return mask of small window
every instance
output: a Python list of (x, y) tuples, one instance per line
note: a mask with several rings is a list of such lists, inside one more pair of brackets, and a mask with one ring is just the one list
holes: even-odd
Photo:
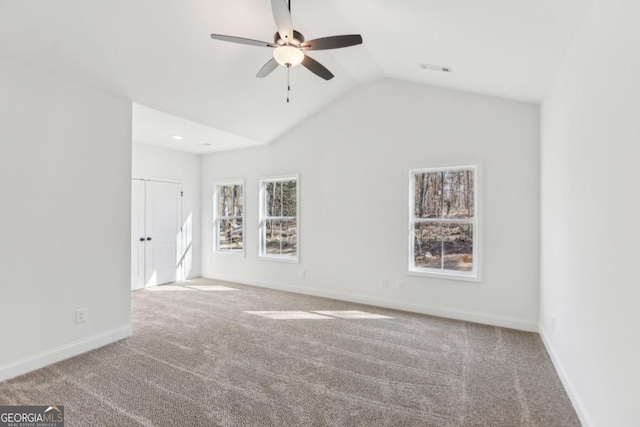
[(244, 234), (243, 229), (244, 201), (243, 182), (227, 182), (216, 184), (214, 198), (214, 251), (221, 253), (233, 253), (244, 254)]
[(415, 273), (432, 274), (437, 276), (479, 280), (478, 249), (477, 176), (477, 166), (414, 170), (410, 174), (410, 214), (409, 271)]
[(260, 180), (260, 257), (296, 262), (298, 258), (298, 176), (293, 176)]

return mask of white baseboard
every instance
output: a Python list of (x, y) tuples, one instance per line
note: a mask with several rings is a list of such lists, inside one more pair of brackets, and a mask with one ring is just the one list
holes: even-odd
[(112, 330), (78, 341), (27, 357), (11, 363), (0, 366), (0, 382), (7, 380), (50, 365), (61, 361), (132, 336), (132, 327), (129, 325)]
[(279, 290), (363, 304), (411, 312), (496, 326), (532, 332), (538, 332), (538, 322), (509, 317), (477, 312), (467, 311), (443, 307), (437, 307), (391, 300), (363, 295), (359, 295), (324, 289), (288, 285), (266, 281), (247, 279), (239, 277), (219, 274), (210, 272), (203, 272), (202, 277)]
[(585, 406), (575, 389), (575, 387), (567, 374), (563, 364), (558, 357), (556, 351), (550, 341), (546, 330), (540, 323), (538, 329), (540, 335), (557, 373), (571, 401), (579, 419), (583, 427), (589, 427), (595, 425), (588, 414)]

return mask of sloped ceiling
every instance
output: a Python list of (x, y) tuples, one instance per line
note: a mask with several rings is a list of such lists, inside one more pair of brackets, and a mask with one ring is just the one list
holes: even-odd
[[(286, 104), (286, 71), (281, 67), (265, 79), (255, 79), (255, 74), (272, 55), (269, 49), (212, 41), (208, 35), (213, 32), (271, 41), (275, 30), (269, 0), (122, 0), (104, 1), (82, 0), (0, 0), (0, 59), (9, 59), (32, 65), (127, 97), (136, 103), (258, 143), (268, 143), (360, 83), (389, 77), (533, 102), (541, 99), (586, 13), (591, 0), (397, 0), (292, 0), (293, 25), (309, 39), (331, 35), (358, 33), (363, 35), (364, 45), (333, 51), (311, 53), (337, 76), (327, 83), (299, 66), (291, 72), (292, 100)], [(419, 69), (418, 63), (451, 66), (455, 72), (447, 74)]]

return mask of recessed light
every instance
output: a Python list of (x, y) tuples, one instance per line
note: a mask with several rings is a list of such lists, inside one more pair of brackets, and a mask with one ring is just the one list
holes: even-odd
[(175, 135), (171, 137), (175, 140), (178, 141), (179, 141), (183, 139), (183, 137), (179, 135)]

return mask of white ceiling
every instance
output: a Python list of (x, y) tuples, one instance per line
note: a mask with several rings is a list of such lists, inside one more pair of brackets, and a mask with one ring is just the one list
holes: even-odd
[[(331, 35), (361, 33), (365, 44), (347, 49), (310, 53), (337, 76), (327, 83), (301, 67), (292, 70), (292, 103), (286, 104), (286, 71), (280, 68), (263, 80), (254, 76), (271, 55), (270, 49), (213, 41), (208, 35), (213, 32), (270, 41), (275, 31), (269, 0), (131, 0), (127, 1), (45, 0), (0, 0), (0, 58), (12, 59), (126, 96), (136, 103), (210, 127), (212, 131), (194, 130), (194, 141), (205, 141), (217, 135), (222, 145), (199, 149), (184, 143), (192, 152), (207, 152), (243, 144), (268, 143), (360, 83), (388, 77), (533, 102), (540, 101), (590, 6), (592, 0), (292, 0), (293, 25), (309, 39)], [(138, 138), (148, 143), (169, 144), (155, 139), (173, 131), (167, 127), (152, 132), (153, 118), (168, 118), (136, 106), (146, 122), (136, 125)], [(419, 69), (418, 63), (451, 66), (455, 72), (448, 74)]]

